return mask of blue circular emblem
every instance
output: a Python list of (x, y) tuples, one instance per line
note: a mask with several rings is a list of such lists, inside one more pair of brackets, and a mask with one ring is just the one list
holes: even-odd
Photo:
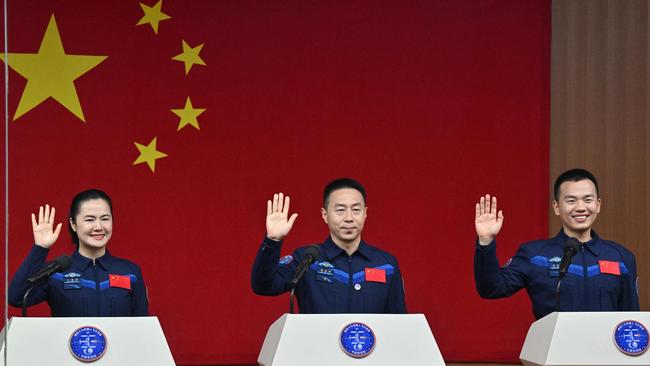
[(103, 332), (97, 328), (92, 326), (84, 326), (74, 331), (71, 336), (69, 342), (70, 350), (76, 359), (85, 362), (92, 362), (101, 358), (105, 353), (107, 346), (107, 341)]
[(620, 351), (626, 354), (635, 356), (643, 354), (647, 350), (649, 342), (649, 334), (647, 329), (639, 322), (632, 320), (628, 320), (620, 323), (616, 326), (614, 334), (614, 340), (616, 345)]
[(344, 352), (351, 357), (360, 358), (365, 357), (373, 351), (376, 342), (374, 334), (370, 327), (365, 324), (357, 322), (353, 322), (345, 326), (341, 332), (340, 337), (340, 344)]
[(279, 259), (279, 264), (284, 265), (286, 265), (292, 262), (293, 258), (293, 256), (291, 255), (287, 255)]

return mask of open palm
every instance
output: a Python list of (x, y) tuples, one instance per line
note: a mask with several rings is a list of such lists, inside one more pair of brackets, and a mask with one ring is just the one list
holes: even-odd
[(481, 197), (475, 208), (475, 228), (481, 245), (488, 245), (496, 236), (499, 232), (502, 226), (504, 217), (502, 211), (497, 211), (497, 198), (492, 196), (491, 200), (489, 194), (484, 197)]
[(45, 248), (50, 248), (55, 242), (57, 240), (61, 230), (62, 224), (60, 223), (55, 227), (57, 228), (53, 230), (55, 218), (55, 209), (53, 206), (50, 210), (50, 205), (46, 205), (44, 209), (43, 205), (39, 207), (38, 222), (34, 213), (31, 214), (32, 223), (34, 239), (35, 244)]
[(266, 224), (267, 236), (271, 239), (278, 241), (282, 240), (290, 231), (298, 215), (297, 213), (292, 214), (291, 217), (288, 216), (290, 200), (289, 196), (284, 197), (283, 193), (279, 193), (274, 195), (273, 201), (269, 200), (267, 203), (267, 211)]

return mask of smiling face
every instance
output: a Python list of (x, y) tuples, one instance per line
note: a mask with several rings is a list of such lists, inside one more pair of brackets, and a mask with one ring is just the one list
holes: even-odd
[(350, 188), (343, 188), (331, 192), (327, 201), (327, 207), (321, 209), (323, 221), (328, 225), (332, 240), (338, 245), (344, 247), (355, 246), (359, 244), (367, 213), (367, 209), (362, 195), (358, 190)]
[(79, 252), (87, 257), (96, 258), (104, 254), (106, 246), (111, 237), (113, 223), (111, 210), (107, 202), (102, 199), (91, 199), (81, 203), (77, 216), (69, 219), (73, 231), (77, 234), (79, 241)]
[(587, 179), (576, 181), (567, 181), (561, 184), (558, 200), (553, 202), (554, 213), (559, 217), (566, 234), (571, 237), (575, 237), (584, 242), (591, 239), (591, 228), (596, 219), (597, 215), (600, 211), (601, 201), (597, 194), (596, 188), (593, 182)]

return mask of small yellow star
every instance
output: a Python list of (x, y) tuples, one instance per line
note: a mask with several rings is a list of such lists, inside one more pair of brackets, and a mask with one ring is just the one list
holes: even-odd
[(193, 64), (196, 64), (205, 66), (207, 64), (200, 58), (199, 54), (204, 44), (201, 44), (195, 47), (191, 47), (182, 39), (182, 44), (183, 52), (180, 54), (173, 57), (172, 60), (180, 61), (184, 62), (186, 75), (188, 74)]
[[(106, 56), (74, 55), (65, 53), (54, 15), (52, 15), (42, 40), (38, 53), (34, 54), (20, 53), (8, 53), (8, 65), (19, 74), (28, 80), (13, 118), (15, 120), (39, 105), (50, 97), (57, 101), (85, 123), (85, 120), (73, 80), (75, 80), (95, 67), (108, 57)], [(4, 55), (0, 55), (0, 60), (5, 61)]]
[(191, 125), (198, 130), (200, 130), (199, 124), (197, 118), (200, 115), (207, 109), (203, 108), (194, 108), (191, 102), (190, 97), (187, 98), (184, 109), (171, 109), (171, 112), (182, 118), (181, 119), (178, 126), (177, 131), (179, 131), (188, 124)]
[(140, 144), (134, 141), (134, 143), (140, 153), (139, 157), (133, 162), (133, 166), (134, 165), (146, 162), (151, 170), (151, 171), (155, 173), (155, 164), (156, 160), (162, 158), (167, 157), (167, 154), (157, 150), (156, 147), (157, 141), (157, 137), (154, 137), (152, 141), (146, 146)]
[(172, 17), (166, 14), (161, 11), (162, 4), (162, 0), (159, 0), (152, 8), (142, 3), (140, 5), (145, 15), (138, 21), (137, 26), (146, 24), (150, 24), (155, 34), (157, 34), (158, 30), (159, 22), (170, 19)]

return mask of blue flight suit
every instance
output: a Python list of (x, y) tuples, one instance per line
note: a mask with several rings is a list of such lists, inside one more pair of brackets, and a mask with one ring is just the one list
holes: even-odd
[[(29, 306), (34, 305), (46, 300), (51, 309), (52, 317), (103, 317), (148, 316), (148, 301), (144, 281), (139, 266), (127, 260), (111, 256), (108, 250), (103, 256), (96, 259), (94, 265), (92, 260), (83, 256), (76, 250), (71, 257), (72, 263), (69, 269), (63, 272), (57, 272), (37, 285), (28, 295), (27, 302)], [(35, 244), (27, 257), (14, 276), (9, 287), (9, 302), (12, 306), (21, 307), (23, 297), (30, 285), (27, 279), (43, 267), (49, 250)], [(119, 275), (121, 280), (114, 281), (112, 286), (108, 275)]]
[[(573, 258), (566, 275), (562, 281), (560, 291), (560, 311), (640, 311), (637, 289), (637, 273), (634, 255), (620, 244), (602, 239), (592, 230), (592, 240), (581, 244), (581, 250)], [(495, 241), (486, 246), (480, 246), (477, 241), (474, 260), (474, 271), (476, 287), (481, 297), (491, 299), (510, 296), (522, 288), (526, 289), (531, 300), (534, 315), (538, 319), (556, 310), (556, 289), (559, 277), (559, 267), (563, 253), (564, 244), (569, 237), (561, 230), (558, 235), (551, 239), (532, 241), (521, 245), (516, 254), (501, 269), (498, 264)], [(619, 269), (620, 274), (612, 274), (609, 268)], [(603, 266), (605, 273), (601, 272), (599, 261), (604, 261)]]
[[(300, 313), (406, 313), (402, 277), (395, 257), (362, 241), (357, 251), (350, 256), (329, 238), (320, 247), (321, 255), (308, 269), (295, 288)], [(269, 296), (281, 294), (290, 290), (290, 282), (300, 262), (307, 247), (298, 248), (292, 255), (280, 259), (281, 243), (265, 238), (257, 254), (252, 271), (252, 288), (256, 294)], [(385, 282), (373, 276), (366, 279), (366, 268), (371, 268), (385, 275)]]

